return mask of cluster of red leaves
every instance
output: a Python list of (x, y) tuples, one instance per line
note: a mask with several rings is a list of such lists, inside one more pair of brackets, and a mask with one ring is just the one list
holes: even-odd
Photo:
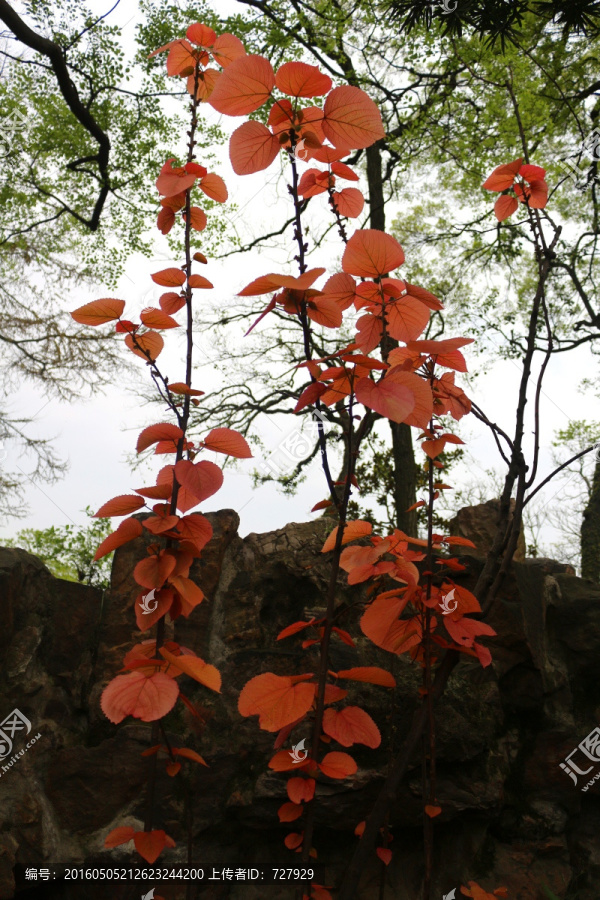
[[(187, 411), (203, 393), (186, 382), (170, 382), (160, 375), (155, 363), (164, 345), (160, 331), (181, 327), (174, 316), (192, 301), (194, 289), (212, 289), (212, 283), (186, 266), (157, 271), (151, 276), (155, 284), (171, 289), (160, 296), (159, 307), (142, 309), (139, 323), (123, 317), (125, 302), (114, 297), (90, 302), (71, 313), (79, 324), (97, 326), (116, 321), (116, 333), (124, 333), (126, 347), (152, 367), (153, 375), (160, 377), (170, 409), (176, 414), (178, 423), (162, 422), (148, 426), (139, 435), (136, 448), (139, 454), (154, 447), (154, 455), (173, 455), (175, 461), (160, 468), (154, 484), (135, 489), (134, 493), (111, 498), (96, 512), (97, 517), (127, 516), (101, 544), (95, 555), (96, 560), (148, 532), (152, 537), (145, 557), (138, 562), (132, 575), (141, 589), (134, 601), (137, 628), (146, 633), (168, 614), (170, 621), (189, 616), (205, 595), (189, 576), (191, 566), (213, 535), (209, 520), (195, 509), (222, 487), (223, 470), (212, 461), (196, 458), (203, 450), (241, 458), (252, 456), (244, 436), (229, 428), (214, 428), (200, 440), (191, 441), (187, 434)], [(203, 719), (196, 708), (180, 690), (177, 679), (184, 674), (212, 691), (221, 692), (221, 675), (215, 667), (172, 640), (159, 645), (155, 638), (136, 644), (124, 657), (122, 671), (106, 685), (101, 697), (101, 708), (110, 721), (117, 724), (129, 716), (152, 723), (170, 712), (179, 698), (197, 718)], [(222, 179), (194, 161), (173, 167), (173, 157), (165, 162), (156, 182), (161, 208), (156, 226), (166, 235), (181, 211), (184, 223), (189, 210), (189, 227), (200, 232), (206, 225), (206, 213), (191, 201), (195, 188), (219, 204), (227, 201), (227, 189)], [(186, 41), (175, 41), (168, 45), (167, 70), (171, 74), (188, 78), (188, 89), (211, 92), (212, 70), (199, 70), (210, 57), (223, 68), (245, 52), (240, 40), (229, 34), (219, 37), (203, 24), (190, 26)], [(105, 845), (110, 848), (132, 840), (139, 853), (152, 865), (164, 847), (175, 844), (163, 831), (138, 832), (123, 826), (109, 833)], [(208, 765), (192, 748), (156, 746), (142, 754), (167, 753), (166, 772), (173, 777), (181, 770), (181, 759)], [(208, 259), (197, 251), (193, 261), (205, 264)], [(143, 521), (130, 514), (148, 510), (149, 514)]]
[[(498, 221), (503, 221), (512, 215), (516, 210), (520, 202), (533, 209), (542, 209), (546, 206), (548, 197), (548, 186), (545, 180), (545, 170), (539, 166), (528, 164), (523, 164), (523, 157), (511, 163), (498, 166), (491, 174), (482, 185), (484, 189), (495, 192), (502, 192), (496, 201), (494, 209)], [(515, 193), (511, 195), (510, 191)]]

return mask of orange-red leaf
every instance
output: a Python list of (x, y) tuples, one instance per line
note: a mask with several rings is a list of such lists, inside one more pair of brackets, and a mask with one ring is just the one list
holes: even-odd
[(214, 30), (205, 24), (199, 23), (194, 23), (188, 27), (186, 34), (186, 38), (194, 44), (205, 47), (211, 47), (214, 45), (216, 38), (216, 34)]
[(162, 830), (155, 830), (150, 832), (136, 832), (134, 836), (134, 843), (137, 851), (151, 866), (155, 862), (165, 846), (174, 847), (176, 843)]
[[(176, 480), (195, 497), (197, 503), (204, 501), (219, 490), (223, 482), (223, 472), (217, 465), (208, 461), (203, 461), (196, 463), (186, 460), (181, 460), (175, 466)], [(183, 512), (188, 511), (181, 508), (178, 501), (178, 508)]]
[(264, 673), (249, 680), (241, 691), (238, 701), (238, 710), (242, 716), (259, 715), (259, 726), (266, 731), (275, 732), (304, 716), (312, 706), (316, 687), (314, 683), (300, 682), (296, 684), (291, 676), (279, 676), (273, 673)]
[(186, 748), (175, 748), (174, 746), (173, 751), (174, 755), (189, 759), (197, 762), (207, 767), (208, 765), (205, 761), (196, 751)]
[(427, 428), (433, 411), (433, 397), (429, 383), (413, 373), (402, 371), (400, 367), (394, 367), (387, 372), (384, 380), (389, 384), (394, 384), (408, 388), (412, 392), (415, 402), (413, 410), (404, 420), (406, 424), (422, 428)]
[(496, 217), (500, 222), (503, 221), (513, 214), (518, 207), (518, 201), (515, 196), (501, 194), (497, 199), (494, 206), (494, 210)]
[(370, 146), (385, 135), (379, 110), (370, 97), (362, 90), (353, 86), (345, 85), (333, 89), (327, 96), (324, 107), (323, 132), (334, 146), (356, 149), (365, 148)]
[(338, 678), (346, 678), (350, 680), (375, 684), (388, 687), (395, 687), (396, 681), (390, 673), (378, 667), (355, 667), (350, 669), (340, 671), (336, 673)]
[(165, 551), (161, 551), (160, 555), (151, 555), (139, 561), (134, 568), (134, 578), (139, 585), (151, 589), (158, 589), (162, 588), (166, 580), (175, 568), (176, 560), (174, 556), (170, 553)]
[(126, 515), (139, 509), (145, 505), (143, 498), (135, 495), (120, 495), (104, 503), (94, 515), (94, 517), (101, 518), (106, 517)]
[(217, 63), (224, 68), (229, 66), (234, 60), (242, 56), (247, 55), (242, 41), (231, 33), (222, 33), (216, 40), (211, 50), (212, 55)]
[(357, 772), (357, 765), (353, 758), (347, 753), (336, 751), (333, 752), (327, 753), (318, 765), (323, 774), (331, 778), (338, 779), (342, 779)]
[[(190, 208), (190, 225), (194, 230), (203, 231), (207, 224), (207, 217), (205, 211), (198, 207), (194, 206)], [(185, 213), (183, 218), (186, 218)]]
[(102, 541), (95, 553), (94, 562), (128, 542), (138, 537), (142, 534), (142, 525), (137, 519), (129, 518), (120, 523), (115, 531)]
[(364, 206), (364, 197), (361, 191), (356, 188), (344, 188), (342, 191), (333, 193), (333, 198), (337, 209), (340, 215), (351, 218), (357, 218), (361, 213)]
[(160, 654), (178, 669), (200, 683), (212, 690), (220, 693), (221, 689), (221, 676), (218, 670), (213, 666), (205, 662), (201, 658), (185, 654), (175, 656), (163, 647), (160, 647)]
[(346, 273), (363, 277), (379, 277), (393, 271), (405, 261), (404, 251), (396, 239), (387, 233), (373, 229), (363, 229), (355, 232), (347, 243), (342, 259), (342, 268)]
[(161, 309), (168, 314), (173, 314), (177, 312), (186, 305), (186, 298), (174, 292), (168, 292), (161, 295), (159, 302)]
[(101, 708), (110, 721), (117, 724), (129, 715), (147, 722), (162, 718), (170, 711), (176, 702), (179, 691), (177, 683), (161, 671), (155, 672), (151, 675), (146, 675), (139, 670), (130, 673), (116, 676), (106, 687), (101, 696)]
[(289, 849), (295, 849), (301, 845), (303, 840), (303, 833), (291, 833), (286, 836), (284, 842), (285, 846)]
[(245, 115), (261, 107), (269, 98), (275, 83), (275, 77), (273, 69), (269, 61), (264, 57), (257, 55), (244, 55), (232, 61), (224, 70), (217, 82), (208, 102), (220, 113), (233, 116)]
[(101, 325), (116, 320), (122, 315), (125, 305), (125, 301), (113, 298), (106, 298), (91, 302), (80, 307), (71, 313), (71, 317), (80, 324), (94, 326)]
[[(353, 540), (363, 537), (372, 533), (372, 524), (363, 520), (355, 520), (346, 523), (342, 539), (342, 546)], [(327, 552), (334, 549), (336, 542), (338, 527), (337, 525), (327, 538), (322, 548), (321, 552)]]
[(186, 279), (185, 273), (181, 269), (170, 267), (155, 273), (151, 275), (152, 280), (157, 284), (161, 286), (172, 287), (180, 286), (184, 284)]
[(169, 583), (178, 593), (181, 606), (182, 614), (187, 617), (193, 610), (198, 605), (204, 600), (204, 594), (200, 588), (190, 579), (183, 575), (178, 574), (170, 576)]
[(156, 332), (150, 331), (144, 334), (133, 336), (130, 334), (125, 335), (125, 344), (133, 353), (146, 361), (155, 361), (164, 347), (164, 339)]
[(323, 718), (323, 731), (342, 745), (348, 747), (355, 743), (361, 743), (372, 748), (378, 747), (381, 742), (381, 735), (377, 726), (368, 713), (356, 706), (349, 706), (340, 710), (330, 709), (325, 710)]
[(161, 441), (172, 440), (175, 445), (184, 434), (181, 428), (171, 423), (159, 423), (145, 428), (140, 434), (137, 441), (136, 448), (137, 453), (142, 452), (152, 445)]
[(179, 323), (169, 315), (160, 309), (149, 307), (141, 311), (140, 318), (143, 324), (149, 328), (160, 329), (167, 329), (179, 327)]
[(408, 386), (395, 383), (385, 377), (377, 383), (368, 377), (363, 377), (358, 380), (355, 387), (356, 399), (365, 406), (374, 410), (386, 418), (398, 423), (405, 422), (414, 409), (415, 405), (415, 395)]
[(377, 855), (386, 866), (391, 862), (392, 856), (392, 851), (386, 848), (379, 847), (375, 850)]
[(213, 284), (206, 278), (198, 274), (191, 274), (188, 280), (188, 283), (190, 287), (198, 289), (213, 289)]
[(515, 185), (515, 193), (519, 201), (524, 203), (527, 199), (530, 208), (539, 209), (546, 207), (548, 196), (548, 186), (545, 180), (532, 180), (529, 185), (524, 187), (520, 184)]
[(280, 822), (290, 822), (299, 818), (303, 813), (303, 807), (293, 802), (286, 802), (278, 809), (278, 814)]
[(313, 799), (315, 791), (316, 781), (312, 778), (291, 777), (287, 782), (287, 790), (290, 800), (295, 804), (299, 804), (303, 802), (308, 802)]
[(329, 76), (320, 72), (319, 68), (302, 62), (288, 62), (280, 66), (275, 77), (275, 84), (280, 91), (295, 97), (312, 97), (323, 96), (331, 90), (332, 82)]
[(211, 430), (202, 442), (205, 448), (237, 458), (248, 458), (252, 457), (251, 450), (245, 438), (238, 431), (224, 427), (219, 427)]
[(133, 839), (135, 833), (133, 828), (129, 826), (121, 826), (114, 829), (106, 836), (104, 844), (105, 848), (113, 848), (129, 841)]
[(221, 176), (214, 173), (209, 173), (202, 178), (199, 184), (200, 189), (209, 197), (219, 203), (224, 203), (228, 197), (228, 192), (224, 181)]
[(234, 172), (239, 175), (251, 174), (268, 168), (279, 152), (281, 146), (277, 138), (264, 124), (254, 121), (248, 121), (235, 130), (231, 136), (229, 147), (229, 155)]
[(522, 157), (509, 164), (501, 165), (495, 168), (491, 174), (482, 185), (484, 189), (492, 191), (502, 191), (510, 188), (513, 184), (514, 180), (518, 173), (522, 163)]
[(427, 804), (424, 808), (427, 815), (431, 818), (433, 818), (440, 814), (441, 814), (442, 810), (440, 806)]

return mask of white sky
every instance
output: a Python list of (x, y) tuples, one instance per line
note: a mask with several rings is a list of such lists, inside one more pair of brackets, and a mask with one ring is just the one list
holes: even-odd
[[(85, 506), (97, 508), (109, 498), (154, 482), (157, 470), (169, 460), (163, 456), (133, 474), (126, 458), (133, 450), (138, 431), (161, 418), (157, 410), (141, 406), (134, 390), (119, 385), (90, 400), (68, 404), (47, 400), (26, 386), (9, 400), (20, 415), (36, 417), (30, 432), (42, 438), (55, 437), (54, 446), (58, 455), (70, 463), (66, 477), (55, 485), (29, 485), (27, 489), (28, 515), (25, 519), (0, 522), (0, 536), (12, 536), (18, 528), (86, 523)], [(317, 464), (313, 464), (308, 480), (296, 497), (285, 497), (273, 483), (255, 490), (248, 472), (261, 461), (261, 457), (226, 470), (223, 489), (202, 506), (202, 512), (223, 508), (235, 508), (241, 516), (241, 533), (270, 531), (292, 521), (308, 521), (312, 505), (327, 495), (324, 478)], [(576, 391), (580, 379), (596, 370), (594, 360), (586, 349), (573, 354), (554, 357), (547, 371), (541, 412), (542, 438), (541, 479), (551, 470), (550, 445), (555, 429), (566, 427), (570, 419), (595, 418), (588, 399)], [(264, 181), (277, 175), (277, 162), (266, 172), (240, 179), (231, 169), (225, 147), (217, 171), (225, 178), (230, 194), (245, 210), (241, 224), (250, 238), (289, 216), (289, 205), (282, 190), (279, 199), (273, 187), (263, 190)], [(117, 296), (128, 301), (126, 310), (132, 319), (144, 306), (154, 305), (163, 289), (154, 289), (149, 274), (168, 265), (181, 265), (169, 256), (165, 241), (157, 232), (156, 255), (151, 261), (140, 257), (130, 260), (116, 292), (99, 285), (97, 292), (82, 297), (75, 286), (64, 304), (69, 311), (96, 297)], [(520, 366), (516, 364), (487, 357), (483, 374), (467, 392), (508, 434), (512, 433)], [(263, 250), (211, 263), (201, 271), (216, 285), (212, 296), (226, 306), (234, 295), (253, 278), (270, 271), (295, 271), (284, 266), (287, 253)], [(485, 478), (485, 469), (502, 464), (489, 431), (472, 416), (460, 422), (460, 433), (466, 440), (473, 459), (454, 470), (449, 480), (458, 486), (463, 479)], [(169, 332), (163, 332), (167, 348), (159, 359), (172, 380), (183, 380), (183, 369), (174, 346), (179, 341)], [(260, 434), (270, 453), (293, 427), (290, 416), (280, 422), (262, 422)], [(125, 45), (132, 41), (136, 17), (131, 0), (126, 0), (110, 18), (122, 27)], [(321, 247), (309, 260), (309, 266), (325, 265), (333, 275), (332, 259), (339, 258), (339, 246), (335, 243)], [(194, 386), (206, 391), (218, 383), (214, 368), (209, 364), (195, 377)], [(17, 451), (7, 443), (5, 466), (27, 472), (27, 461), (15, 457)], [(240, 12), (241, 6), (231, 0), (218, 0), (219, 13)], [(542, 503), (551, 501), (560, 486), (551, 484), (542, 492)], [(239, 328), (239, 334), (232, 330), (231, 339), (238, 346), (244, 329)], [(237, 127), (242, 118), (228, 121), (227, 127)], [(143, 362), (139, 359), (140, 378), (146, 374)], [(396, 212), (393, 206), (388, 215), (390, 223)], [(100, 12), (111, 4), (97, 3)], [(466, 347), (467, 363), (474, 354)], [(222, 462), (224, 457), (214, 454), (215, 462)], [(533, 412), (533, 395), (528, 410)], [(270, 326), (267, 318), (260, 327)], [(249, 202), (259, 192), (259, 199)]]

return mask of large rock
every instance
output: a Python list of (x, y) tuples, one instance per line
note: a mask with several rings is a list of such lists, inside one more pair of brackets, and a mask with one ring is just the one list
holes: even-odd
[[(599, 713), (600, 587), (571, 576), (567, 567), (543, 559), (515, 562), (489, 618), (499, 635), (489, 641), (494, 665), (485, 670), (467, 657), (455, 671), (436, 712), (438, 799), (443, 811), (435, 820), (435, 852), (432, 896), (439, 897), (471, 879), (491, 888), (506, 884), (510, 900), (546, 900), (544, 885), (563, 900), (577, 884), (577, 900), (597, 900), (600, 877), (595, 789), (581, 794), (559, 764), (596, 725)], [(30, 720), (39, 739), (0, 776), (0, 900), (26, 888), (24, 868), (59, 863), (104, 866), (140, 862), (128, 849), (104, 850), (104, 835), (118, 825), (142, 826), (146, 809), (146, 782), (153, 761), (140, 755), (150, 744), (151, 725), (130, 719), (115, 727), (100, 713), (100, 691), (119, 670), (124, 653), (143, 636), (136, 629), (132, 607), (139, 590), (130, 573), (148, 541), (143, 538), (116, 551), (109, 594), (55, 579), (38, 560), (21, 550), (0, 550), (0, 717), (17, 708)], [(223, 693), (214, 694), (188, 678), (181, 679), (182, 692), (201, 710), (200, 722), (179, 703), (164, 721), (168, 742), (198, 750), (210, 768), (189, 763), (175, 779), (158, 764), (154, 828), (164, 828), (178, 843), (160, 859), (170, 865), (186, 862), (187, 823), (193, 836), (193, 863), (221, 868), (242, 865), (291, 866), (298, 862), (283, 845), (283, 835), (295, 826), (280, 826), (276, 810), (286, 799), (285, 776), (267, 768), (275, 736), (258, 729), (256, 717), (242, 718), (236, 708), (240, 690), (253, 675), (268, 671), (282, 674), (318, 671), (316, 647), (301, 648), (307, 632), (276, 642), (278, 632), (293, 621), (321, 615), (330, 559), (319, 551), (332, 522), (324, 518), (241, 539), (236, 514), (226, 510), (209, 515), (215, 535), (191, 573), (208, 598), (188, 617), (168, 626), (168, 634), (222, 671)], [(350, 686), (351, 702), (367, 708), (383, 734), (380, 749), (351, 748), (360, 768), (349, 780), (319, 782), (315, 842), (328, 884), (338, 884), (355, 841), (354, 828), (369, 812), (395, 751), (407, 733), (417, 700), (421, 671), (405, 656), (395, 659), (366, 641), (358, 627), (364, 589), (349, 587), (341, 576), (338, 602), (348, 606), (341, 623), (356, 638), (356, 649), (335, 639), (329, 664), (333, 671), (355, 665), (380, 665), (394, 672), (397, 690), (356, 683)], [(413, 900), (420, 896), (423, 871), (420, 761), (415, 756), (390, 815), (394, 855), (386, 873), (391, 897)], [(226, 894), (218, 882), (209, 884), (202, 898), (292, 899), (294, 888), (232, 883)], [(139, 897), (141, 889), (90, 882), (84, 888), (90, 900)], [(363, 873), (358, 900), (378, 900), (381, 865), (375, 857)], [(80, 884), (37, 884), (35, 897), (80, 900)], [(472, 588), (483, 561), (469, 550), (461, 583)], [(185, 896), (181, 886), (160, 887), (166, 899)], [(293, 741), (309, 736), (300, 726)]]
[[(500, 499), (493, 499), (484, 503), (460, 509), (457, 514), (450, 522), (450, 531), (452, 535), (464, 537), (470, 540), (475, 544), (475, 548), (469, 548), (469, 553), (474, 556), (485, 557), (491, 548), (495, 536), (500, 506)], [(526, 548), (524, 530), (521, 528), (515, 553), (513, 557), (515, 561), (522, 561), (526, 555)], [(514, 509), (515, 503), (514, 498), (511, 502), (511, 513)]]

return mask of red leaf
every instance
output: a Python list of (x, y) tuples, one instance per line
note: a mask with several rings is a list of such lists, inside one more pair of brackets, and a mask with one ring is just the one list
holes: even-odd
[(280, 66), (275, 77), (275, 84), (282, 92), (295, 97), (312, 97), (323, 96), (331, 90), (332, 82), (329, 76), (320, 72), (319, 68), (302, 62), (288, 62)]
[[(372, 523), (362, 520), (354, 520), (346, 523), (342, 539), (342, 546), (361, 537), (363, 537), (372, 533)], [(337, 525), (328, 536), (321, 550), (323, 553), (334, 549), (336, 542), (338, 527)]]
[(145, 505), (143, 498), (133, 495), (119, 495), (101, 506), (101, 507), (93, 516), (99, 518), (126, 515), (139, 509)]
[(346, 273), (363, 277), (379, 277), (392, 271), (404, 263), (405, 258), (403, 249), (395, 238), (384, 232), (373, 229), (363, 229), (355, 232), (347, 243), (342, 259), (342, 268)]
[(245, 115), (261, 107), (269, 98), (275, 83), (275, 76), (270, 62), (264, 57), (256, 55), (245, 55), (233, 60), (223, 72), (217, 82), (210, 98), (209, 102), (218, 112), (233, 116)]
[(325, 755), (323, 759), (318, 765), (323, 774), (331, 778), (338, 779), (342, 779), (355, 773), (358, 768), (356, 763), (350, 755), (343, 752), (333, 751)]
[(381, 735), (377, 726), (368, 713), (356, 706), (349, 706), (340, 710), (330, 709), (325, 710), (323, 718), (323, 731), (342, 745), (348, 747), (355, 743), (361, 743), (372, 748), (378, 747), (381, 742)]
[(177, 312), (186, 305), (186, 297), (173, 292), (168, 292), (161, 295), (159, 302), (161, 309), (168, 314), (173, 314)]
[(427, 804), (424, 808), (426, 814), (431, 818), (433, 818), (440, 814), (441, 814), (442, 810), (440, 806)]
[(252, 458), (251, 450), (245, 438), (237, 431), (224, 427), (214, 428), (203, 440), (202, 443), (205, 448), (237, 458)]
[(142, 534), (142, 525), (137, 519), (129, 518), (121, 522), (115, 531), (102, 541), (95, 553), (94, 560), (95, 562), (119, 547), (136, 538)]
[(299, 804), (303, 802), (308, 802), (313, 799), (315, 791), (316, 781), (312, 778), (293, 777), (287, 780), (287, 790), (290, 800), (295, 804)]
[(151, 865), (155, 862), (165, 846), (174, 847), (176, 843), (162, 830), (156, 830), (149, 832), (136, 832), (134, 836), (134, 842), (136, 849), (141, 856)]
[(224, 68), (229, 66), (235, 60), (242, 56), (247, 55), (242, 41), (231, 33), (222, 33), (216, 40), (211, 51), (212, 55), (216, 62)]
[[(197, 503), (204, 501), (219, 490), (223, 482), (223, 472), (216, 464), (205, 460), (197, 464), (187, 460), (181, 460), (175, 466), (176, 480), (195, 497)], [(183, 512), (188, 511), (180, 506), (178, 501), (178, 508)]]
[(136, 448), (137, 453), (142, 452), (152, 445), (160, 441), (171, 440), (176, 444), (180, 438), (182, 438), (184, 434), (181, 428), (171, 423), (159, 423), (145, 428), (140, 434), (137, 441)]
[(354, 170), (347, 165), (336, 160), (331, 163), (331, 171), (339, 177), (347, 180), (358, 181), (359, 177), (354, 171)]
[(413, 410), (404, 420), (406, 424), (427, 429), (433, 412), (433, 396), (428, 382), (411, 372), (404, 372), (398, 367), (394, 367), (386, 373), (385, 380), (390, 384), (400, 385), (409, 388), (414, 397), (415, 403)]
[(126, 674), (117, 676), (107, 685), (101, 696), (101, 708), (110, 721), (117, 724), (129, 715), (147, 722), (162, 718), (174, 707), (179, 691), (177, 683), (159, 670), (148, 676), (139, 670)]
[(314, 624), (317, 620), (313, 618), (309, 621), (301, 621), (293, 623), (282, 630), (275, 639), (280, 640), (297, 633), (305, 628)]
[(186, 34), (186, 38), (194, 44), (204, 47), (211, 47), (214, 45), (216, 38), (216, 34), (214, 30), (205, 24), (195, 23), (188, 27)]
[(518, 201), (514, 196), (501, 194), (497, 199), (494, 206), (494, 210), (496, 217), (500, 222), (503, 221), (513, 214), (518, 207)]
[(173, 197), (185, 191), (194, 185), (196, 177), (193, 173), (187, 173), (183, 167), (173, 168), (172, 164), (175, 158), (173, 157), (166, 161), (161, 170), (156, 182), (156, 186), (159, 193), (166, 197)]
[(349, 275), (345, 273), (339, 273), (330, 277), (322, 288), (322, 292), (337, 303), (342, 311), (348, 309), (352, 304), (356, 295), (356, 284), (353, 278)]
[(378, 667), (356, 667), (346, 670), (340, 671), (336, 673), (338, 678), (346, 678), (350, 680), (375, 684), (388, 687), (395, 687), (396, 681), (390, 673)]
[(307, 406), (314, 404), (319, 397), (328, 389), (327, 385), (319, 382), (312, 382), (302, 393), (293, 411), (297, 413)]
[(158, 555), (149, 556), (137, 563), (133, 571), (134, 578), (139, 585), (151, 589), (158, 589), (162, 588), (170, 574), (174, 571), (176, 564), (176, 558), (170, 553), (164, 550)]
[(191, 274), (188, 280), (188, 283), (190, 287), (198, 289), (212, 289), (213, 285), (210, 281), (203, 276), (196, 274)]
[(341, 216), (352, 218), (358, 217), (362, 212), (364, 205), (364, 197), (361, 191), (355, 188), (344, 188), (342, 191), (333, 193), (333, 198), (337, 209)]
[(515, 192), (519, 201), (524, 203), (527, 199), (530, 208), (539, 209), (546, 207), (548, 196), (548, 188), (547, 183), (543, 180), (533, 180), (529, 185), (524, 187), (518, 184), (514, 186)]
[[(198, 207), (194, 206), (190, 208), (190, 224), (193, 229), (199, 231), (204, 230), (207, 224), (207, 217), (205, 211)], [(187, 220), (185, 214), (183, 218)]]
[(399, 341), (406, 342), (412, 341), (419, 337), (428, 324), (430, 315), (428, 308), (416, 299), (406, 296), (386, 305), (386, 316), (388, 323), (388, 331), (391, 337)]
[(538, 166), (529, 164), (525, 164), (520, 167), (518, 174), (528, 182), (531, 183), (536, 180), (543, 180), (546, 174), (546, 170)]
[(495, 168), (491, 174), (482, 185), (484, 189), (492, 191), (504, 191), (512, 186), (522, 164), (522, 157), (509, 164), (501, 165)]
[(164, 347), (164, 339), (156, 332), (150, 331), (144, 334), (135, 336), (135, 340), (131, 334), (127, 334), (125, 338), (125, 344), (133, 353), (146, 361), (155, 361)]
[(106, 836), (104, 844), (105, 848), (113, 848), (129, 841), (133, 839), (135, 833), (133, 828), (129, 826), (122, 826), (114, 829)]
[(278, 814), (280, 822), (289, 822), (294, 821), (300, 817), (303, 813), (303, 807), (293, 802), (286, 802), (278, 809)]
[(161, 655), (177, 669), (212, 690), (220, 693), (221, 689), (221, 676), (218, 670), (198, 657), (192, 656), (187, 654), (178, 656), (172, 654), (162, 646), (160, 650)]
[(189, 759), (197, 762), (207, 767), (209, 766), (205, 761), (196, 751), (186, 748), (178, 748), (174, 747), (173, 750), (174, 755)]
[(214, 173), (209, 173), (203, 177), (199, 183), (200, 189), (209, 197), (219, 203), (224, 203), (228, 197), (228, 192), (224, 181), (221, 176)]
[(80, 324), (95, 326), (104, 324), (119, 319), (123, 312), (125, 305), (125, 301), (112, 298), (107, 298), (91, 302), (80, 307), (71, 313), (71, 317)]
[(334, 146), (356, 149), (369, 147), (379, 139), (385, 136), (380, 114), (376, 105), (366, 93), (357, 87), (345, 85), (334, 89), (328, 94), (324, 107), (323, 132)]
[(294, 849), (298, 847), (302, 844), (303, 838), (303, 833), (291, 833), (286, 836), (284, 842), (285, 846), (289, 849)]
[(254, 121), (247, 121), (233, 132), (230, 139), (229, 154), (234, 172), (239, 175), (246, 175), (261, 171), (269, 167), (279, 152), (281, 146), (277, 138), (264, 124)]
[(312, 683), (300, 682), (296, 684), (291, 676), (279, 676), (272, 673), (264, 673), (249, 680), (241, 691), (238, 701), (238, 711), (243, 716), (259, 715), (259, 726), (266, 731), (275, 732), (306, 714), (311, 707), (314, 699), (316, 685)]
[(387, 867), (391, 861), (392, 857), (392, 851), (386, 848), (379, 847), (375, 850), (377, 855)]
[(179, 323), (169, 315), (157, 308), (148, 307), (141, 311), (140, 317), (143, 324), (149, 328), (160, 329), (169, 329), (175, 327), (179, 327)]
[(184, 284), (186, 280), (185, 273), (180, 269), (172, 267), (160, 271), (151, 275), (152, 280), (157, 284), (161, 286), (172, 287), (180, 286)]
[(358, 380), (355, 387), (356, 399), (365, 406), (374, 410), (386, 418), (398, 423), (405, 422), (414, 409), (415, 405), (415, 397), (409, 387), (389, 381), (386, 376), (377, 383), (367, 377)]

